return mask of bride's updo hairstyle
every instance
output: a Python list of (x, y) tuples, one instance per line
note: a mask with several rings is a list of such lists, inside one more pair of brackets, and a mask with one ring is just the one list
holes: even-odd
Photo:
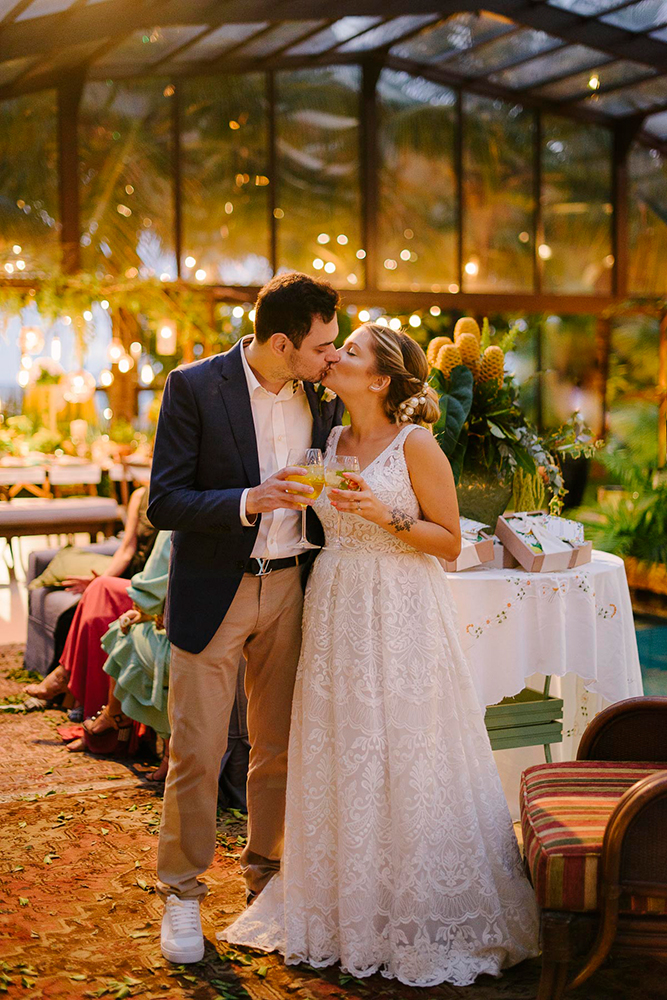
[(388, 376), (391, 380), (384, 402), (384, 408), (388, 417), (398, 423), (434, 424), (439, 419), (440, 411), (437, 393), (428, 383), (429, 365), (424, 351), (410, 336), (401, 331), (395, 331), (377, 324), (369, 323), (364, 326), (371, 333), (373, 351), (375, 355), (374, 375)]

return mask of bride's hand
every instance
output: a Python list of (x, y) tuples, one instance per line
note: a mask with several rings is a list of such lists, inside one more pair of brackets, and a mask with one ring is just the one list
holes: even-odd
[(355, 473), (345, 472), (343, 477), (350, 485), (350, 489), (346, 490), (332, 489), (329, 493), (329, 497), (334, 507), (341, 513), (354, 513), (374, 523), (379, 523), (387, 519), (388, 509), (376, 496), (361, 476)]

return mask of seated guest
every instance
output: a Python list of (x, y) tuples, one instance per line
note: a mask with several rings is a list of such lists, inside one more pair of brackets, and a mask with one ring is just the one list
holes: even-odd
[(106, 690), (103, 707), (84, 723), (84, 737), (67, 748), (73, 752), (85, 749), (95, 754), (122, 756), (132, 749), (136, 741), (137, 725), (151, 728), (166, 740), (169, 735), (167, 708), (168, 672), (170, 648), (162, 622), (162, 616), (167, 586), (171, 532), (161, 531), (143, 570), (134, 576), (126, 593), (128, 606), (99, 640), (103, 655), (101, 671)]
[(26, 692), (31, 696), (49, 701), (69, 690), (83, 707), (84, 717), (95, 714), (106, 700), (107, 682), (102, 669), (106, 657), (99, 643), (110, 624), (132, 605), (127, 595), (131, 577), (143, 568), (155, 542), (157, 531), (149, 522), (146, 513), (149, 491), (143, 487), (133, 492), (128, 505), (126, 526), (122, 541), (103, 574), (71, 577), (63, 581), (68, 590), (83, 595), (77, 607), (58, 667), (38, 684), (27, 685)]

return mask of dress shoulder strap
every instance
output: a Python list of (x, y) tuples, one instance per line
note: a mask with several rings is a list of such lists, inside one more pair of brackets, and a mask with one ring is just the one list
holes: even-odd
[(343, 428), (342, 423), (332, 428), (332, 429), (327, 440), (326, 451), (329, 452), (335, 453), (337, 449), (338, 441)]

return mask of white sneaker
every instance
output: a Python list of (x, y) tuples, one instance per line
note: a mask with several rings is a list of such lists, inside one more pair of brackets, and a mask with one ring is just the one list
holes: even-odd
[(171, 893), (166, 900), (161, 931), (161, 953), (168, 961), (178, 964), (196, 963), (202, 960), (204, 955), (204, 942), (200, 918), (200, 899), (182, 899)]

